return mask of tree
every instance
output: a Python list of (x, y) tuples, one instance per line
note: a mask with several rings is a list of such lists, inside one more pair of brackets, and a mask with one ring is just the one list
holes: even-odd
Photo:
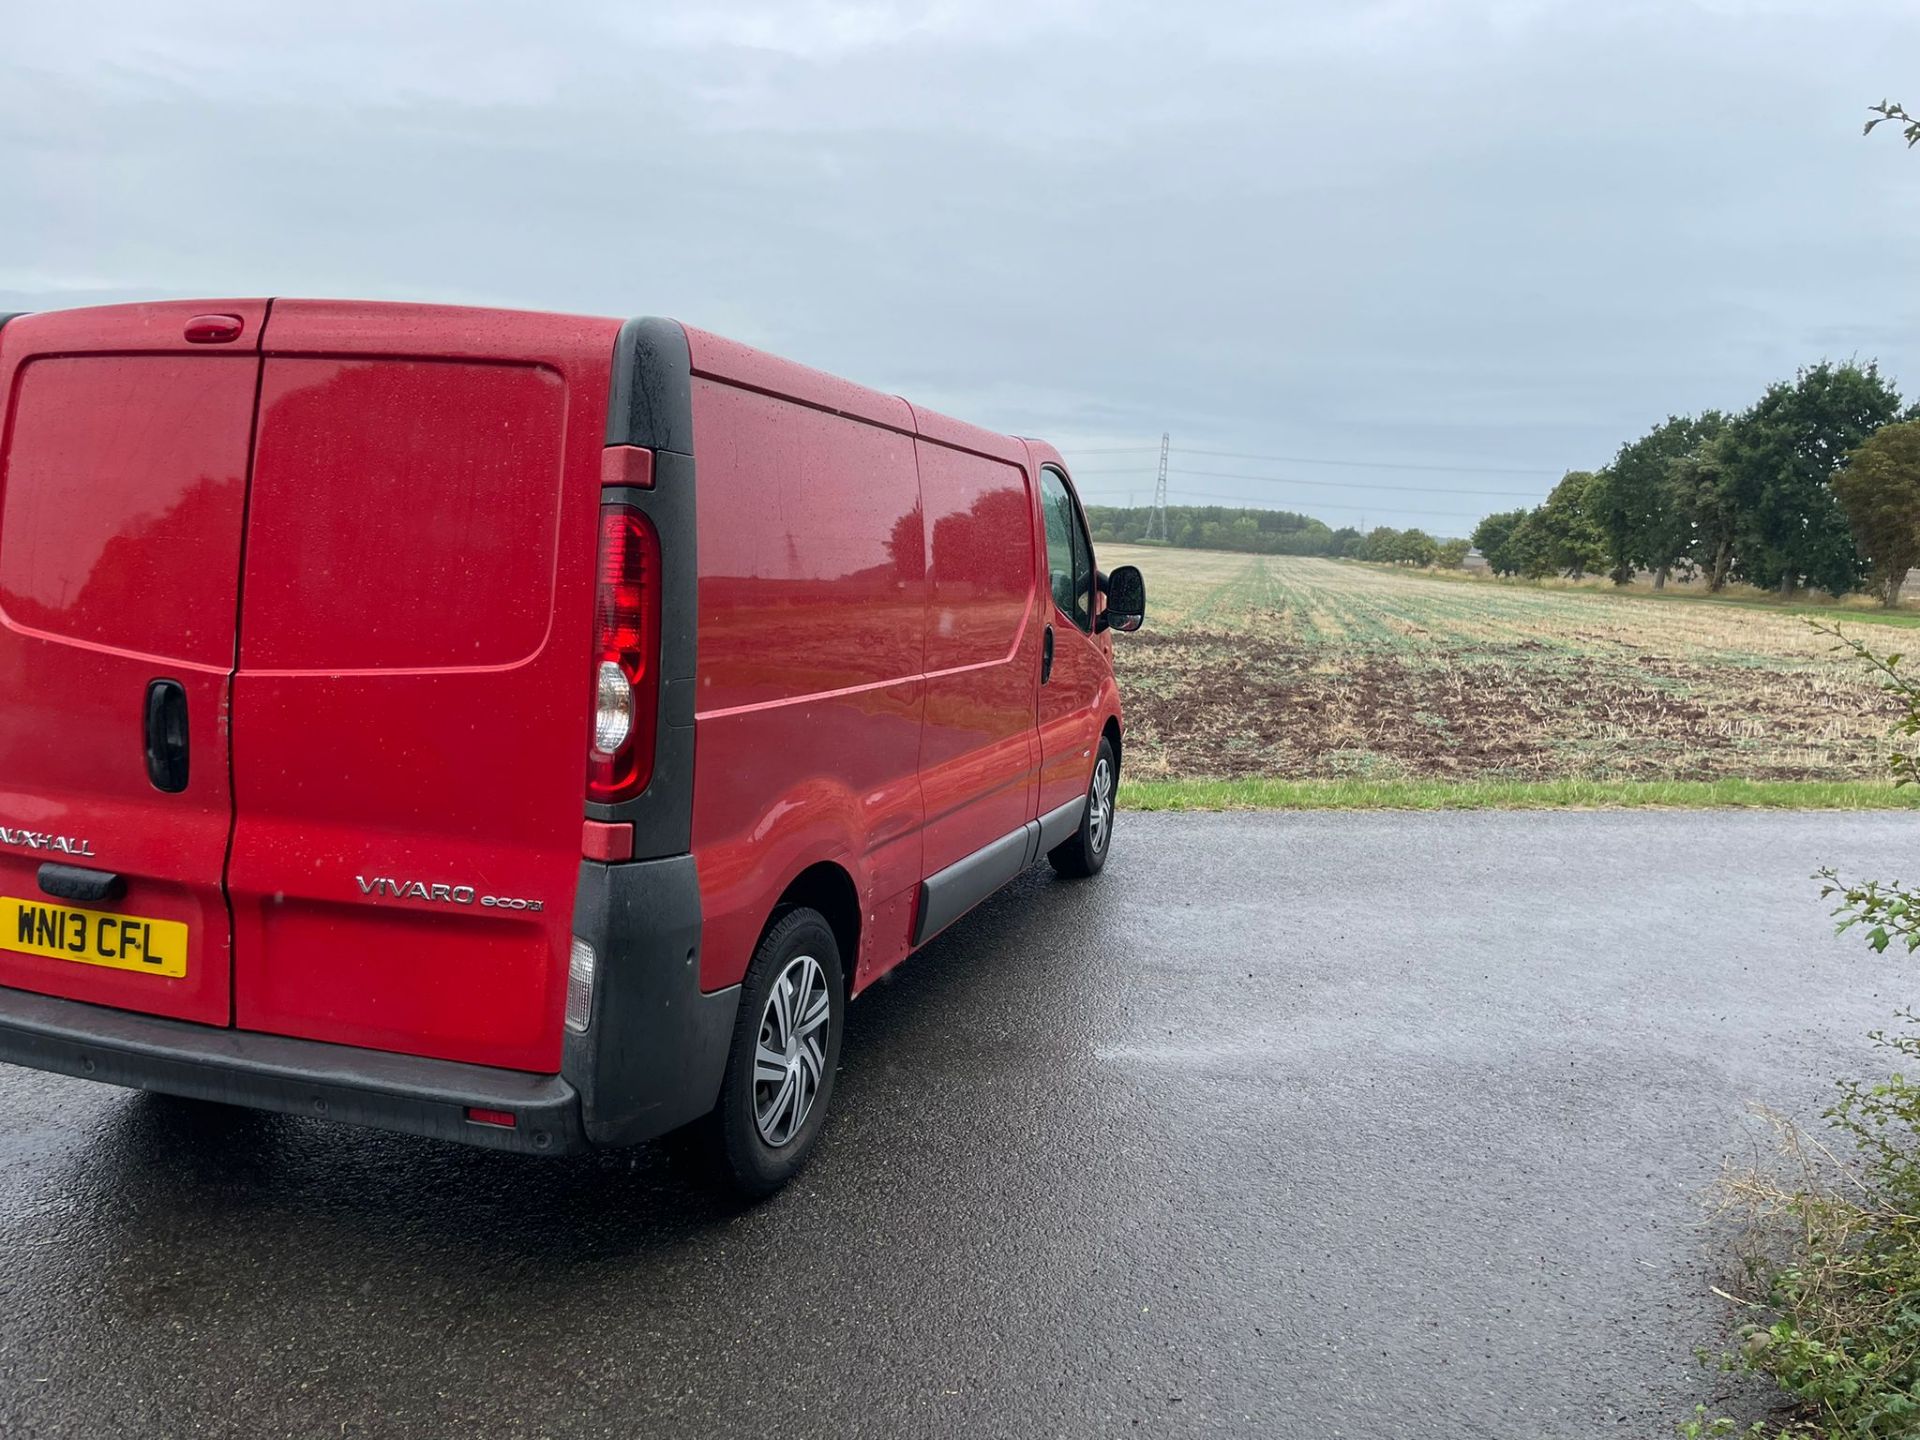
[(1527, 519), (1529, 512), (1523, 508), (1487, 515), (1472, 532), (1471, 545), (1479, 551), (1492, 571), (1500, 575), (1515, 575), (1523, 571), (1522, 557), (1513, 545), (1514, 534)]
[(1586, 498), (1591, 506), (1590, 517), (1601, 539), (1603, 559), (1607, 566), (1609, 577), (1616, 586), (1624, 586), (1631, 580), (1635, 567), (1631, 557), (1634, 536), (1642, 518), (1635, 513), (1634, 498), (1625, 493), (1625, 488), (1607, 468), (1595, 473)]
[(1655, 588), (1664, 588), (1669, 573), (1691, 549), (1693, 526), (1670, 482), (1670, 467), (1718, 431), (1724, 419), (1715, 411), (1699, 417), (1671, 416), (1642, 437), (1622, 445), (1611, 464), (1597, 474), (1587, 493), (1586, 505), (1603, 538), (1610, 577), (1616, 585), (1624, 585), (1642, 567), (1655, 573)]
[(1596, 478), (1592, 472), (1569, 471), (1550, 493), (1546, 501), (1531, 513), (1516, 535), (1528, 555), (1522, 569), (1531, 574), (1563, 573), (1576, 580), (1605, 563), (1604, 539), (1588, 508), (1588, 496)]
[(1396, 562), (1420, 566), (1433, 565), (1439, 546), (1432, 536), (1416, 527), (1401, 533), (1392, 547), (1390, 558)]
[(1440, 542), (1435, 563), (1443, 568), (1452, 569), (1461, 568), (1471, 543), (1465, 539), (1454, 538)]
[(1369, 531), (1359, 544), (1358, 559), (1374, 562), (1387, 562), (1396, 559), (1395, 551), (1399, 540), (1399, 532), (1391, 527), (1379, 526)]
[(1731, 572), (1738, 529), (1738, 515), (1728, 490), (1727, 467), (1720, 437), (1716, 436), (1670, 464), (1667, 480), (1676, 514), (1681, 517), (1691, 539), (1685, 558), (1707, 570), (1710, 592), (1722, 591)]
[(1529, 579), (1539, 579), (1556, 573), (1555, 548), (1539, 506), (1527, 513), (1510, 538), (1506, 548), (1515, 565), (1514, 573)]
[(1850, 462), (1833, 477), (1832, 487), (1846, 513), (1857, 549), (1867, 564), (1874, 592), (1886, 606), (1896, 605), (1908, 572), (1920, 562), (1920, 419), (1883, 426), (1853, 452)]
[(1803, 581), (1838, 595), (1857, 586), (1861, 567), (1846, 520), (1829, 482), (1851, 451), (1900, 412), (1900, 398), (1873, 365), (1823, 363), (1800, 371), (1793, 383), (1776, 382), (1751, 409), (1729, 422), (1724, 433), (1725, 492), (1738, 515), (1736, 549), (1746, 579), (1791, 594)]

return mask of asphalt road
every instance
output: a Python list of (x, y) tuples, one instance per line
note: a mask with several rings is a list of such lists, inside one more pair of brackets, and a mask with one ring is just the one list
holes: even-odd
[(650, 1151), (569, 1162), (508, 1157), (296, 1120), (233, 1114), (0, 1067), (0, 1435), (45, 1436), (1249, 1435), (1299, 1437), (1664, 1437), (1696, 1401), (1753, 1397), (1691, 1357), (1720, 1325), (1698, 1196), (1725, 1154), (1752, 1150), (1751, 1099), (1812, 1113), (1836, 1076), (1871, 1066), (1864, 1035), (1920, 991), (1920, 972), (1832, 937), (1809, 872), (1822, 862), (1883, 876), (1913, 858), (1918, 831), (1908, 816), (1615, 814), (1123, 816), (1106, 876), (1072, 885), (1038, 869), (853, 1007), (834, 1124), (801, 1182), (755, 1210), (722, 1201), (680, 1159)]

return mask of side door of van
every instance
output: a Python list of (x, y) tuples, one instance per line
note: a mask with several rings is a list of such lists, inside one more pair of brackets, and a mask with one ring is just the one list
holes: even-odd
[[(1038, 757), (1033, 694), (1042, 640), (1035, 610), (1045, 603), (1034, 574), (1034, 499), (1023, 457), (987, 454), (984, 431), (971, 449), (961, 447), (971, 428), (922, 412), (921, 424), (947, 438), (948, 444), (922, 436), (916, 443), (927, 538), (926, 710), (920, 745), (920, 773), (926, 808), (925, 871), (934, 874), (1018, 833), (1034, 818)], [(1024, 861), (1023, 842), (1007, 846)]]
[[(13, 319), (0, 328), (0, 736), (0, 985), (224, 1027), (230, 1020), (230, 926), (221, 880), (230, 831), (229, 710), (250, 442), (266, 301), (113, 306)], [(94, 874), (42, 873), (49, 864)]]
[(1099, 704), (1105, 678), (1110, 672), (1110, 638), (1093, 633), (1096, 604), (1093, 553), (1083, 513), (1064, 470), (1051, 461), (1040, 466), (1040, 502), (1044, 527), (1048, 592), (1048, 656), (1043, 652), (1038, 700), (1038, 725), (1042, 754), (1038, 812), (1042, 816), (1086, 794), (1101, 724)]
[(699, 477), (699, 622), (692, 838), (702, 901), (701, 981), (707, 991), (740, 983), (779, 894), (803, 870), (827, 861), (846, 870), (863, 910), (859, 954), (842, 954), (843, 968), (857, 989), (903, 956), (922, 859), (922, 801), (916, 764), (922, 723), (926, 567), (909, 405), (691, 329), (692, 411)]

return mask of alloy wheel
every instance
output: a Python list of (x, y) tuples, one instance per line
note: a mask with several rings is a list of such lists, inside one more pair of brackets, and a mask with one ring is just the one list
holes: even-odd
[(1104, 753), (1097, 761), (1089, 793), (1089, 836), (1093, 850), (1097, 853), (1105, 852), (1112, 818), (1113, 798), (1113, 778), (1110, 764)]
[(788, 962), (774, 983), (761, 1019), (756, 1054), (753, 1104), (757, 1128), (763, 1140), (775, 1149), (790, 1143), (804, 1125), (819, 1092), (824, 1075), (827, 1030), (832, 1005), (824, 971), (814, 956), (801, 955)]

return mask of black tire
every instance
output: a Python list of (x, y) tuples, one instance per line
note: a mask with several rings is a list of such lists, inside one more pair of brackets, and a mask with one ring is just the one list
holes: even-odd
[(1110, 742), (1103, 737), (1099, 745), (1089, 780), (1087, 801), (1079, 826), (1071, 837), (1050, 851), (1047, 858), (1056, 872), (1068, 878), (1088, 878), (1103, 870), (1111, 846), (1119, 766)]
[[(833, 932), (819, 912), (798, 907), (777, 916), (757, 947), (742, 986), (740, 1006), (718, 1103), (708, 1122), (713, 1149), (725, 1176), (742, 1195), (756, 1199), (771, 1195), (799, 1172), (815, 1146), (831, 1100), (840, 1049), (846, 999), (841, 960)], [(821, 972), (827, 1004), (825, 1043), (810, 1051), (805, 1024), (793, 1025), (803, 1033), (796, 1046), (779, 1045), (783, 1053), (790, 1053), (789, 1076), (801, 1089), (802, 1115), (783, 1135), (777, 1114), (770, 1139), (761, 1117), (783, 1090), (756, 1075), (760, 1044), (779, 1023), (778, 1008), (771, 1005), (778, 982), (787, 976), (789, 1001), (805, 958), (811, 958)], [(809, 1098), (803, 1091), (807, 1083), (814, 1084)]]

